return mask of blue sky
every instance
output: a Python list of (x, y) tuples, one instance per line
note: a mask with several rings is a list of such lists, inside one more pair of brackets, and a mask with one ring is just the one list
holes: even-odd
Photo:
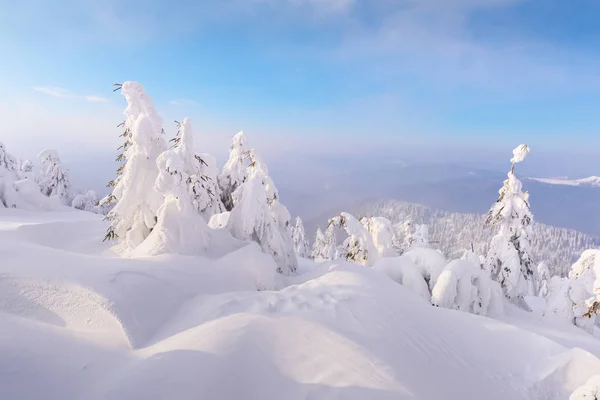
[(85, 150), (100, 153), (116, 148), (123, 99), (110, 91), (113, 83), (128, 80), (140, 80), (153, 97), (168, 129), (174, 131), (172, 120), (189, 116), (194, 121), (203, 150), (224, 154), (232, 135), (243, 128), (257, 146), (267, 152), (351, 152), (368, 150), (386, 152), (416, 148), (507, 150), (524, 141), (535, 149), (591, 154), (600, 141), (600, 0), (315, 0), (125, 1), (67, 0), (52, 2), (45, 0), (0, 1), (0, 78), (3, 89), (0, 93), (1, 140), (16, 153), (34, 154), (42, 147), (54, 147), (67, 156)]

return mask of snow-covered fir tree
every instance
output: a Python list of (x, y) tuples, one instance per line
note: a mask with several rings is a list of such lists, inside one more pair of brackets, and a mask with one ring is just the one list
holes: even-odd
[(111, 222), (106, 239), (117, 239), (124, 250), (131, 250), (141, 244), (155, 226), (156, 222), (158, 209), (163, 203), (163, 195), (155, 190), (155, 184), (158, 174), (157, 159), (160, 154), (166, 150), (167, 146), (163, 136), (162, 121), (157, 115), (152, 101), (145, 91), (142, 85), (137, 82), (129, 81), (122, 84), (121, 91), (128, 104), (124, 112), (126, 119), (124, 123), (125, 133), (129, 138), (123, 157), (126, 161), (121, 170), (122, 174), (114, 183), (114, 190), (108, 197), (106, 203), (115, 202), (114, 206), (107, 216)]
[(54, 196), (58, 197), (64, 205), (71, 205), (73, 195), (73, 191), (69, 179), (67, 170), (62, 167), (59, 155), (56, 150), (43, 150), (38, 156), (41, 162), (41, 170), (38, 179), (38, 183), (43, 194), (49, 197)]
[(545, 299), (548, 295), (549, 287), (548, 289), (549, 281), (551, 278), (547, 263), (543, 261), (538, 264), (537, 269), (536, 295)]
[(92, 190), (88, 190), (87, 192), (79, 194), (75, 196), (72, 202), (72, 207), (83, 211), (92, 212), (96, 213), (98, 210), (97, 208), (98, 200), (96, 192)]
[(235, 204), (233, 194), (238, 187), (246, 180), (248, 172), (247, 140), (243, 130), (234, 136), (230, 151), (229, 159), (224, 166), (218, 179), (218, 182), (222, 192), (221, 195), (222, 201), (227, 211), (231, 211)]
[(329, 227), (334, 226), (345, 230), (348, 236), (339, 247), (339, 256), (349, 261), (366, 266), (371, 266), (376, 262), (379, 257), (379, 253), (369, 232), (361, 222), (351, 215), (347, 213), (342, 213), (338, 216), (329, 220)]
[(329, 224), (324, 234), (324, 245), (322, 251), (322, 258), (325, 259), (332, 260), (338, 258), (338, 251), (336, 231), (337, 227), (333, 224)]
[(412, 247), (419, 247), (424, 248), (429, 247), (429, 230), (427, 225), (423, 224), (420, 225), (416, 225), (414, 232), (412, 235)]
[(297, 256), (301, 258), (309, 258), (310, 254), (309, 245), (306, 236), (303, 223), (301, 218), (297, 217), (295, 221), (295, 225), (293, 229), (293, 239), (295, 251)]
[(6, 151), (5, 145), (0, 141), (0, 208), (15, 208), (18, 202), (16, 189), (14, 183), (18, 178), (16, 169), (17, 167), (17, 163), (16, 158)]
[(317, 260), (321, 260), (326, 259), (326, 255), (324, 251), (326, 243), (325, 242), (325, 236), (321, 229), (318, 227), (316, 234), (311, 253), (311, 259)]
[(204, 219), (197, 211), (195, 203), (195, 196), (189, 183), (197, 178), (189, 174), (197, 174), (197, 169), (193, 160), (193, 146), (191, 122), (186, 118), (181, 125), (180, 143), (173, 149), (168, 150), (159, 155), (157, 159), (158, 175), (155, 185), (157, 191), (163, 195), (164, 201), (157, 213), (157, 222), (149, 235), (135, 251), (139, 255), (154, 255), (168, 253), (188, 255), (200, 255), (207, 249), (211, 234), (211, 230)]
[(18, 173), (19, 178), (22, 179), (29, 179), (33, 181), (36, 181), (36, 175), (35, 177), (34, 167), (33, 163), (29, 160), (25, 160), (19, 164)]
[(402, 246), (403, 252), (409, 249), (413, 246), (414, 238), (414, 229), (412, 219), (411, 221), (410, 219), (405, 221), (402, 225), (403, 239)]
[(398, 241), (391, 223), (388, 219), (380, 217), (363, 217), (360, 221), (369, 232), (380, 256), (385, 257), (393, 257), (398, 255), (395, 245)]
[(251, 240), (257, 242), (265, 252), (272, 255), (278, 266), (278, 272), (287, 275), (296, 271), (297, 265), (297, 260), (294, 248), (290, 223), (290, 215), (286, 208), (279, 201), (277, 189), (269, 176), (266, 166), (260, 159), (254, 150), (246, 153), (249, 158), (247, 177), (232, 194), (232, 198), (234, 206), (228, 219), (228, 228), (234, 237), (243, 240)]
[(530, 149), (525, 145), (520, 145), (513, 152), (514, 157), (510, 160), (513, 164), (508, 176), (499, 192), (499, 197), (488, 213), (486, 220), (486, 225), (499, 227), (498, 234), (493, 238), (483, 267), (490, 275), (492, 279), (500, 283), (507, 298), (517, 301), (524, 296), (534, 292), (535, 272), (531, 254), (530, 238), (532, 234), (531, 225), (533, 218), (530, 208), (528, 192), (522, 192), (522, 182), (514, 175), (514, 168), (516, 163), (523, 161)]
[[(174, 148), (184, 162), (184, 172), (188, 179), (184, 182), (188, 187), (192, 202), (198, 213), (208, 222), (213, 215), (225, 211), (220, 198), (220, 190), (216, 181), (216, 166), (211, 166), (206, 162), (204, 158), (196, 154), (194, 148), (194, 138), (191, 126), (191, 123), (187, 117), (179, 126)], [(211, 159), (211, 163), (215, 161)]]

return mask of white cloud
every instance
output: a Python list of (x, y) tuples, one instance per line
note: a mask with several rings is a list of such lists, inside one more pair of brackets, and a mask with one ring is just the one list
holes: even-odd
[(33, 88), (35, 91), (55, 97), (62, 98), (67, 98), (81, 100), (89, 102), (106, 102), (109, 100), (103, 97), (92, 95), (82, 95), (76, 94), (66, 89), (60, 87), (44, 86), (37, 86)]

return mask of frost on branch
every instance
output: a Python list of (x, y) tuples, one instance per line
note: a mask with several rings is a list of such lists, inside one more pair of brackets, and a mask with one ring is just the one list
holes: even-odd
[[(507, 298), (518, 302), (523, 296), (534, 293), (535, 277), (536, 272), (531, 257), (531, 249), (530, 238), (532, 234), (531, 225), (533, 218), (530, 208), (528, 192), (522, 192), (522, 184), (514, 174), (514, 163), (513, 167), (499, 192), (499, 197), (488, 213), (485, 223), (492, 227), (498, 227), (498, 234), (491, 240), (484, 267), (492, 279), (500, 283)], [(515, 151), (515, 160), (522, 160), (529, 149), (520, 145)]]
[(128, 138), (123, 155), (126, 162), (118, 171), (119, 177), (113, 181), (114, 187), (112, 194), (107, 197), (104, 203), (109, 206), (115, 204), (107, 216), (111, 223), (105, 239), (118, 239), (123, 250), (131, 250), (141, 244), (149, 235), (156, 223), (158, 209), (163, 204), (164, 196), (156, 191), (155, 185), (158, 175), (157, 158), (167, 147), (162, 132), (162, 121), (155, 112), (153, 102), (144, 90), (142, 85), (136, 82), (128, 81), (122, 85), (122, 93), (128, 104), (124, 112), (126, 119), (123, 124), (125, 128), (124, 136)]
[(306, 236), (303, 223), (300, 217), (297, 217), (295, 223), (293, 230), (293, 239), (295, 251), (297, 256), (301, 258), (309, 258), (310, 254), (308, 241)]
[(286, 208), (280, 203), (277, 190), (268, 174), (266, 166), (260, 159), (255, 151), (248, 151), (249, 162), (246, 180), (239, 185), (232, 195), (233, 204), (235, 204), (230, 214), (228, 222), (228, 228), (234, 237), (242, 240), (258, 242), (264, 252), (272, 255), (278, 266), (278, 272), (288, 275), (297, 269), (297, 259), (295, 254), (290, 223), (291, 216)]
[(156, 190), (164, 196), (164, 201), (158, 212), (156, 225), (150, 234), (140, 246), (135, 251), (136, 255), (155, 255), (169, 253), (188, 255), (201, 255), (206, 251), (211, 234), (205, 220), (197, 211), (190, 193), (190, 174), (195, 172), (193, 165), (189, 165), (189, 151), (184, 144), (186, 139), (186, 135), (191, 135), (191, 124), (187, 118), (182, 125), (182, 139), (180, 145), (173, 150), (167, 150), (160, 155), (157, 160), (157, 165), (159, 173), (155, 184)]
[(218, 179), (218, 182), (222, 192), (221, 194), (222, 202), (227, 211), (231, 211), (235, 204), (233, 194), (238, 187), (246, 180), (248, 172), (247, 141), (246, 137), (243, 131), (235, 135), (230, 150), (229, 158), (224, 166)]
[(522, 144), (513, 150), (513, 158), (510, 160), (513, 164), (522, 162), (525, 158), (529, 152), (530, 150), (528, 146), (524, 144)]
[(503, 295), (502, 290), (498, 283), (492, 280), (478, 265), (466, 260), (454, 260), (446, 266), (437, 280), (432, 293), (432, 304), (441, 307), (454, 309), (480, 315), (491, 316), (500, 316), (503, 312)]
[(51, 197), (55, 196), (60, 199), (61, 203), (65, 205), (71, 205), (73, 194), (67, 171), (62, 167), (58, 153), (54, 150), (43, 150), (38, 156), (42, 165), (38, 179), (39, 179), (38, 183), (42, 193), (46, 196)]
[(338, 248), (340, 257), (355, 263), (367, 266), (371, 266), (376, 262), (379, 257), (379, 253), (374, 243), (370, 233), (358, 220), (348, 213), (341, 213), (340, 215), (329, 220), (329, 228), (333, 226), (344, 229), (348, 236)]

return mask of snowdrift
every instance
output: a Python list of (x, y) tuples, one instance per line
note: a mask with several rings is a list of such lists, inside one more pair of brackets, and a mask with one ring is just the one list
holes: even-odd
[[(304, 275), (286, 278), (275, 273), (275, 261), (255, 245), (245, 246), (216, 259), (167, 255), (140, 259), (115, 257), (105, 244), (89, 245), (103, 236), (106, 226), (91, 214), (80, 212), (40, 214), (13, 210), (0, 211), (0, 399), (194, 399), (199, 397), (213, 399), (433, 399), (564, 400), (600, 372), (600, 343), (575, 326), (550, 325), (518, 311), (501, 321), (432, 306), (418, 294), (377, 270), (335, 261), (308, 268), (303, 260)], [(425, 257), (405, 258), (405, 265), (419, 265)]]

